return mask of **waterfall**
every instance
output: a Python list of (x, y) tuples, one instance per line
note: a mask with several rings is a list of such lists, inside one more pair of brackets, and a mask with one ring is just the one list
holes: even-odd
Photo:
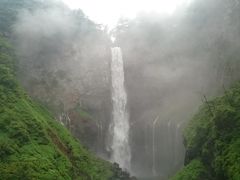
[(153, 176), (156, 176), (156, 161), (155, 157), (156, 159), (155, 154), (156, 154), (155, 150), (156, 152), (155, 145), (155, 138), (156, 140), (155, 133), (155, 128), (157, 121), (158, 123), (159, 117), (158, 115), (154, 121), (153, 120), (153, 125), (152, 129), (153, 127), (152, 136), (152, 147), (153, 145), (152, 149), (153, 153), (152, 151), (152, 163), (153, 161), (152, 166), (152, 170)]
[(117, 162), (120, 166), (120, 167), (125, 169), (130, 170), (130, 166), (131, 156), (129, 142), (129, 119), (126, 104), (127, 106), (127, 96), (124, 84), (124, 72), (122, 55), (121, 50), (119, 47), (114, 47), (116, 48), (112, 48), (112, 58), (111, 67), (112, 89), (112, 94), (113, 112), (112, 121), (110, 127), (110, 136), (112, 137), (111, 148), (112, 152), (111, 153), (111, 158), (113, 162)]

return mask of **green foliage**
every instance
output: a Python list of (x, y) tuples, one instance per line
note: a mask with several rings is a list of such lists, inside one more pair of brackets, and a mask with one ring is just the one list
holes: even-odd
[(193, 160), (179, 172), (176, 176), (171, 179), (173, 180), (201, 180), (206, 179), (206, 170), (204, 166), (201, 161), (194, 159), (196, 160)]
[(9, 44), (4, 39), (0, 37), (0, 179), (52, 179), (96, 179), (103, 180), (112, 178), (117, 176), (121, 169), (115, 172), (114, 167), (108, 162), (98, 159), (82, 147), (77, 140), (73, 138), (69, 132), (60, 124), (56, 121), (48, 111), (30, 99), (19, 86), (15, 79), (14, 70), (14, 56)]
[[(187, 150), (185, 159), (186, 167), (176, 175), (174, 179), (184, 179), (181, 177), (186, 177), (185, 179), (200, 179), (198, 178), (187, 178), (189, 173), (193, 173), (196, 174), (197, 170), (200, 175), (203, 168), (207, 170), (206, 177), (203, 179), (210, 179), (225, 180), (229, 179), (238, 180), (240, 177), (240, 111), (240, 84), (238, 84), (225, 93), (225, 95), (208, 102), (200, 108), (199, 112), (195, 115), (188, 125), (184, 132), (185, 141)], [(190, 168), (193, 162), (196, 163), (196, 159), (203, 165), (200, 167), (194, 165), (194, 170)]]

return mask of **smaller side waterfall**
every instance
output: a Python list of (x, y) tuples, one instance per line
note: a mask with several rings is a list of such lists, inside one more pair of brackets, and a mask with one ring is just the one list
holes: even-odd
[(153, 150), (152, 155), (152, 170), (153, 176), (156, 176), (157, 172), (156, 174), (156, 164), (155, 160), (156, 161), (155, 157), (156, 153), (155, 150), (156, 152), (155, 145), (156, 138), (155, 135), (155, 127), (159, 119), (159, 116), (157, 116), (155, 120), (154, 118), (153, 125), (152, 129), (153, 127), (152, 134), (152, 142), (153, 140), (152, 145), (152, 152)]
[(124, 72), (122, 55), (121, 50), (119, 47), (114, 47), (116, 48), (112, 48), (112, 57), (111, 68), (112, 88), (112, 92), (113, 114), (113, 118), (110, 127), (110, 136), (112, 136), (112, 140), (111, 149), (112, 151), (111, 158), (113, 162), (117, 162), (120, 166), (121, 168), (125, 169), (130, 170), (130, 166), (131, 156), (129, 142), (129, 119), (127, 109), (126, 107), (127, 103), (127, 96), (124, 84)]

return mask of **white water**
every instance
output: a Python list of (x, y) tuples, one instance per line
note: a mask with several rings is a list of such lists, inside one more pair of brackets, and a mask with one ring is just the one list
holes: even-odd
[(158, 115), (154, 121), (153, 120), (153, 125), (152, 129), (153, 127), (152, 136), (152, 146), (153, 144), (152, 151), (153, 151), (152, 154), (152, 162), (153, 162), (152, 166), (152, 170), (153, 176), (156, 176), (157, 172), (156, 174), (156, 161), (155, 157), (156, 153), (155, 150), (156, 152), (155, 147), (155, 143), (156, 139), (155, 134), (155, 128), (157, 121), (158, 123), (159, 117)]
[(121, 168), (125, 169), (130, 170), (131, 155), (130, 151), (129, 140), (129, 119), (126, 104), (127, 106), (127, 96), (124, 84), (124, 72), (122, 55), (121, 50), (119, 47), (114, 47), (116, 48), (112, 48), (112, 56), (111, 69), (112, 87), (112, 91), (113, 113), (113, 117), (110, 128), (110, 134), (112, 137), (111, 151), (112, 150), (111, 158), (113, 162), (117, 162), (120, 166)]

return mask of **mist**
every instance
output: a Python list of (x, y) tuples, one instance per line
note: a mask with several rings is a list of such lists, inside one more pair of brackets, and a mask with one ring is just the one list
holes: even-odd
[[(24, 87), (29, 93), (33, 97), (50, 108), (56, 118), (61, 122), (92, 151), (101, 157), (110, 160), (109, 140), (108, 128), (112, 117), (111, 80), (110, 68), (111, 56), (110, 47), (117, 46), (122, 49), (125, 75), (125, 83), (128, 100), (128, 108), (130, 125), (129, 136), (132, 157), (131, 162), (131, 173), (137, 177), (144, 178), (166, 179), (170, 177), (184, 165), (184, 158), (185, 152), (183, 143), (182, 130), (202, 103), (207, 99), (220, 95), (235, 82), (239, 80), (240, 74), (238, 70), (240, 66), (239, 56), (240, 40), (240, 23), (235, 21), (239, 16), (240, 1), (206, 0), (193, 0), (189, 6), (179, 10), (170, 16), (154, 13), (141, 13), (134, 19), (122, 19), (110, 33), (104, 27), (88, 19), (86, 15), (80, 10), (71, 10), (60, 2), (54, 1), (48, 5), (41, 1), (43, 9), (36, 6), (31, 9), (23, 9), (18, 12), (17, 19), (12, 29), (12, 37), (19, 60), (18, 77)], [(76, 106), (92, 115), (93, 121), (89, 121), (76, 115)], [(110, 42), (111, 36), (115, 37), (115, 43)]]
[[(238, 3), (221, 1), (199, 1), (195, 0), (188, 8), (181, 11), (171, 17), (163, 17), (157, 13), (141, 14), (134, 20), (123, 20), (113, 32), (116, 36), (116, 44), (122, 47), (125, 62), (125, 66), (128, 95), (130, 104), (130, 118), (134, 123), (131, 130), (132, 136), (133, 150), (132, 166), (136, 173), (147, 177), (154, 173), (152, 167), (157, 166), (158, 177), (167, 178), (184, 164), (183, 156), (184, 158), (183, 140), (178, 128), (183, 129), (185, 125), (188, 121), (198, 109), (199, 105), (205, 102), (204, 97), (209, 100), (213, 97), (223, 94), (226, 89), (239, 79), (239, 61), (235, 58), (239, 56), (238, 52), (239, 45), (239, 33), (238, 26), (234, 20), (239, 7)], [(155, 127), (156, 130), (156, 148), (155, 152), (158, 157), (153, 164), (152, 158), (153, 154), (152, 148), (153, 148), (152, 132)], [(159, 115), (159, 120), (154, 124), (154, 120)], [(146, 148), (142, 145), (145, 144)]]
[[(104, 150), (105, 142), (102, 140), (105, 139), (105, 134), (99, 132), (99, 126), (103, 127), (102, 122), (109, 121), (110, 115), (105, 112), (110, 112), (109, 77), (110, 43), (110, 39), (104, 30), (102, 30), (102, 26), (96, 24), (88, 19), (81, 10), (71, 10), (60, 3), (53, 1), (56, 5), (43, 8), (35, 5), (32, 10), (23, 9), (18, 12), (17, 20), (13, 27), (13, 40), (19, 59), (18, 64), (18, 77), (22, 84), (31, 96), (41, 103), (48, 107), (58, 120), (65, 125), (78, 137), (80, 137), (84, 144), (91, 149), (100, 153)], [(86, 122), (86, 118), (80, 118), (77, 110), (87, 112), (97, 119)], [(107, 124), (103, 128), (108, 129)]]

